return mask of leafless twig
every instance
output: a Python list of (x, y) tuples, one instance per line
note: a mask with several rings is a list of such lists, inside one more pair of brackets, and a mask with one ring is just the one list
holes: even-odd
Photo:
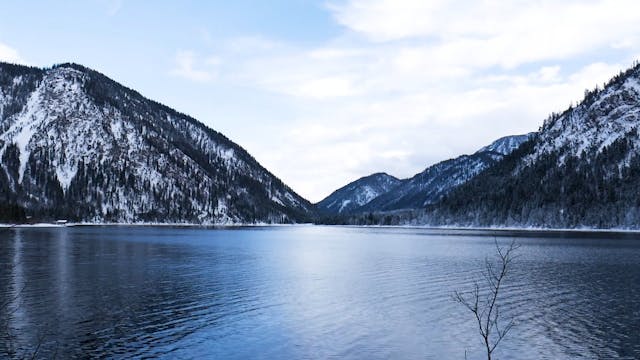
[(478, 326), (478, 330), (482, 338), (485, 348), (488, 360), (491, 360), (492, 353), (515, 324), (515, 320), (512, 318), (502, 325), (500, 309), (498, 302), (498, 297), (506, 276), (515, 258), (514, 252), (520, 247), (514, 240), (506, 247), (501, 247), (495, 238), (495, 244), (498, 260), (496, 265), (487, 258), (485, 261), (485, 269), (483, 272), (483, 278), (488, 288), (486, 291), (482, 291), (478, 282), (474, 282), (474, 287), (470, 294), (465, 294), (456, 290), (453, 295), (453, 299), (467, 308), (473, 314)]

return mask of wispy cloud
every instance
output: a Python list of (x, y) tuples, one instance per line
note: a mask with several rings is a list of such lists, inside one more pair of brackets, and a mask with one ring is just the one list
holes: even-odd
[(27, 64), (27, 62), (22, 58), (17, 50), (5, 44), (0, 43), (0, 61), (19, 64)]
[(175, 67), (170, 72), (171, 75), (181, 77), (192, 81), (201, 82), (207, 82), (216, 79), (218, 75), (217, 67), (221, 62), (220, 58), (213, 56), (205, 58), (198, 57), (196, 53), (192, 51), (178, 51), (174, 59)]
[(632, 46), (637, 45), (637, 24), (640, 19), (639, 4), (633, 0), (554, 1), (550, 0), (532, 1), (528, 0), (505, 2), (490, 0), (462, 0), (458, 1), (422, 0), (352, 0), (339, 5), (329, 5), (337, 21), (350, 31), (375, 42), (388, 42), (408, 40), (427, 40), (430, 44), (425, 48), (443, 62), (476, 66), (497, 66), (512, 67), (532, 61), (564, 59), (605, 45)]
[(103, 0), (107, 8), (107, 15), (112, 16), (114, 16), (119, 13), (121, 9), (122, 9), (124, 4), (124, 0)]

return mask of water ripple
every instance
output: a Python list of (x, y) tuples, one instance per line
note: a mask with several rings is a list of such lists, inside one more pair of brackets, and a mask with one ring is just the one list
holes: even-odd
[[(41, 342), (40, 357), (87, 358), (153, 357), (186, 359), (207, 358), (273, 358), (432, 359), (463, 358), (466, 350), (470, 359), (483, 357), (475, 324), (469, 313), (452, 299), (453, 290), (470, 291), (476, 282), (482, 286), (481, 272), (485, 259), (495, 252), (493, 234), (416, 230), (309, 227), (228, 230), (133, 228), (106, 228), (21, 229), (5, 231), (0, 238), (0, 302), (10, 305), (0, 310), (0, 325), (9, 330), (0, 333), (0, 358), (10, 342), (19, 355), (26, 356)], [(595, 358), (640, 358), (640, 241), (627, 235), (619, 238), (566, 236), (558, 237), (519, 234), (520, 252), (501, 294), (500, 310), (505, 319), (514, 318), (518, 323), (498, 350), (498, 358), (520, 359)]]

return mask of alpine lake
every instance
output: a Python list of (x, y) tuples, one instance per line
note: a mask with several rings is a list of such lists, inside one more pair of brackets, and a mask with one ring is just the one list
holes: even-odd
[(215, 228), (156, 226), (85, 226), (0, 228), (0, 357), (75, 358), (285, 359), (486, 359), (474, 315), (452, 298), (456, 290), (466, 293), (482, 282), (486, 259), (495, 259), (496, 245), (505, 246), (514, 241), (518, 247), (498, 299), (501, 320), (515, 320), (515, 325), (495, 350), (494, 359), (640, 358), (640, 233), (614, 232), (470, 230), (364, 227), (282, 226)]

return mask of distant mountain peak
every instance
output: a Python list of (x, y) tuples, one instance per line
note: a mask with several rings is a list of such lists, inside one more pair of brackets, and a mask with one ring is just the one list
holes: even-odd
[(531, 138), (535, 133), (532, 132), (527, 134), (506, 136), (498, 139), (486, 146), (480, 149), (475, 153), (485, 152), (489, 151), (498, 153), (503, 155), (507, 155), (514, 151), (523, 143)]
[[(359, 179), (337, 190), (328, 197), (317, 204), (318, 209), (325, 213), (340, 214), (350, 212), (373, 212), (423, 208), (428, 205), (438, 201), (452, 190), (463, 184), (512, 152), (531, 137), (532, 133), (522, 135), (506, 136), (495, 141), (491, 144), (470, 155), (462, 155), (454, 159), (446, 160), (433, 165), (411, 178), (400, 180), (395, 178), (391, 181), (386, 180), (389, 175), (382, 173), (376, 173)], [(389, 186), (379, 186), (372, 190), (370, 184), (376, 180), (381, 181)]]
[(316, 204), (317, 209), (324, 213), (347, 213), (369, 202), (381, 194), (385, 193), (399, 184), (400, 180), (383, 172), (379, 172), (366, 176), (360, 178), (335, 191), (325, 199)]

